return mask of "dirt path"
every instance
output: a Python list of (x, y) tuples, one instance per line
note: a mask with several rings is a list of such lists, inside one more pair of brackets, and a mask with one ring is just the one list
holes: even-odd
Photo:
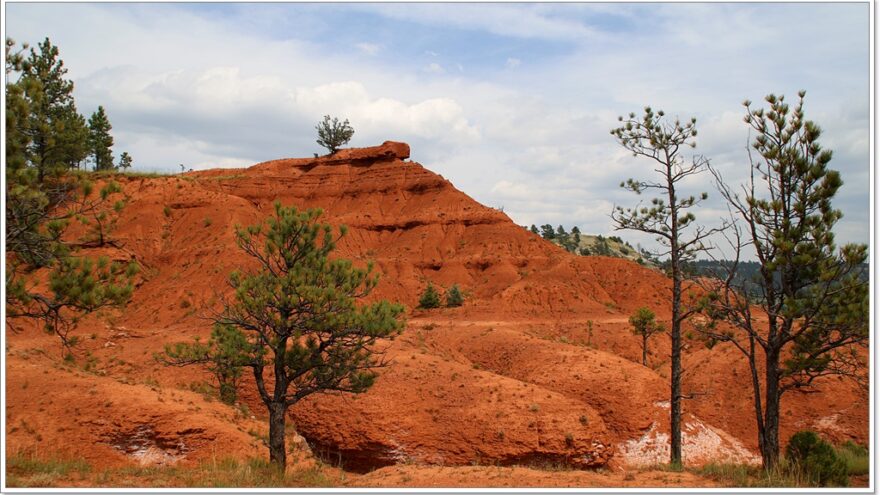
[(522, 467), (498, 467), (484, 466), (462, 467), (390, 466), (350, 480), (347, 485), (353, 487), (449, 488), (523, 488), (527, 487), (582, 488), (636, 487), (643, 488), (672, 487), (713, 487), (718, 486), (714, 481), (686, 472), (641, 471), (614, 471), (541, 470)]

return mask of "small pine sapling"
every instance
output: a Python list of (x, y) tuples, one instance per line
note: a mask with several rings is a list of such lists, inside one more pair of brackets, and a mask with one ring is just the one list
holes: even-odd
[(446, 303), (447, 307), (457, 307), (462, 306), (464, 301), (464, 297), (460, 289), (457, 284), (455, 284), (447, 290), (446, 297)]
[(440, 299), (440, 295), (430, 282), (427, 287), (420, 297), (419, 302), (419, 308), (424, 309), (431, 309), (438, 308), (441, 303)]

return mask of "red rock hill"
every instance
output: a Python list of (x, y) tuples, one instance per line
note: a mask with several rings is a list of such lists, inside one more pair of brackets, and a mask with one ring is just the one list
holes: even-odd
[[(82, 344), (103, 374), (63, 373), (40, 385), (48, 391), (74, 382), (147, 401), (152, 414), (114, 397), (106, 411), (96, 410), (89, 392), (69, 393), (63, 404), (31, 406), (26, 389), (9, 385), (27, 383), (33, 366), (50, 367), (51, 360), (28, 361), (32, 348), (51, 348), (53, 339), (31, 331), (10, 337), (8, 387), (12, 426), (22, 417), (56, 431), (45, 434), (65, 444), (64, 430), (75, 431), (79, 451), (92, 458), (124, 462), (132, 455), (106, 439), (147, 427), (154, 437), (180, 441), (185, 459), (205, 458), (218, 445), (245, 445), (232, 452), (261, 449), (240, 424), (223, 426), (223, 406), (210, 404), (211, 423), (200, 418), (209, 411), (177, 408), (152, 396), (172, 389), (181, 403), (194, 401), (183, 389), (206, 377), (197, 370), (167, 369), (151, 358), (167, 343), (208, 336), (209, 325), (199, 317), (200, 308), (215, 304), (230, 271), (250, 262), (234, 243), (234, 226), (258, 223), (271, 213), (273, 201), (302, 208), (321, 207), (325, 223), (349, 226), (349, 233), (339, 244), (338, 255), (364, 263), (373, 259), (383, 278), (371, 297), (400, 301), (413, 308), (428, 281), (443, 289), (457, 283), (468, 296), (463, 308), (411, 312), (405, 332), (387, 349), (392, 362), (367, 394), (312, 397), (291, 410), (298, 431), (322, 454), (355, 471), (408, 462), (454, 465), (561, 463), (583, 468), (664, 462), (667, 458), (668, 388), (667, 338), (652, 340), (649, 367), (641, 366), (639, 340), (629, 333), (627, 318), (638, 306), (649, 306), (663, 319), (668, 319), (668, 279), (660, 273), (621, 259), (575, 256), (516, 225), (503, 212), (480, 205), (442, 177), (409, 160), (409, 145), (389, 141), (378, 147), (345, 150), (316, 159), (280, 159), (245, 168), (201, 171), (165, 178), (119, 178), (130, 200), (113, 235), (122, 248), (109, 251), (116, 258), (135, 258), (143, 265), (143, 278), (128, 308), (105, 319), (95, 318), (78, 332), (95, 337)], [(699, 393), (685, 404), (684, 461), (755, 460), (756, 441), (745, 364), (736, 351), (721, 344), (709, 350), (692, 338), (685, 349), (685, 390)], [(820, 386), (820, 395), (784, 397), (783, 438), (804, 427), (816, 428), (837, 439), (867, 440), (867, 396), (854, 386), (838, 381)], [(11, 449), (36, 443), (21, 430), (8, 430)], [(265, 412), (245, 379), (244, 400), (257, 417)], [(77, 415), (58, 414), (76, 403)], [(104, 417), (122, 418), (108, 424)]]

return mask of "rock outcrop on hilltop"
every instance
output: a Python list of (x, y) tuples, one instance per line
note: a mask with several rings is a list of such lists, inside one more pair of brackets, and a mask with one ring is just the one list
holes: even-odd
[(372, 147), (341, 149), (335, 153), (322, 156), (316, 156), (312, 159), (306, 158), (293, 158), (272, 160), (254, 165), (249, 170), (265, 173), (270, 172), (282, 172), (287, 168), (293, 167), (308, 170), (317, 166), (324, 165), (367, 166), (382, 162), (401, 162), (410, 158), (410, 148), (407, 143), (390, 141), (385, 141), (382, 145)]
[[(409, 145), (388, 141), (377, 147), (344, 150), (324, 157), (274, 160), (243, 169), (215, 169), (162, 178), (119, 177), (129, 201), (112, 234), (122, 248), (106, 254), (137, 259), (145, 269), (131, 303), (108, 323), (92, 319), (82, 349), (99, 362), (97, 380), (151, 381), (168, 390), (186, 389), (208, 378), (197, 369), (165, 369), (151, 358), (167, 344), (209, 335), (210, 327), (200, 316), (216, 306), (230, 271), (253, 266), (235, 245), (234, 226), (260, 223), (272, 210), (272, 202), (324, 210), (322, 221), (349, 227), (349, 233), (338, 244), (337, 254), (363, 264), (373, 260), (382, 277), (371, 298), (398, 300), (413, 309), (429, 281), (442, 289), (458, 283), (467, 296), (462, 308), (410, 312), (406, 331), (384, 351), (391, 362), (367, 394), (313, 396), (291, 409), (292, 421), (316, 453), (359, 472), (395, 463), (423, 463), (443, 465), (496, 464), (564, 464), (579, 468), (666, 462), (668, 339), (662, 335), (652, 341), (649, 367), (640, 365), (640, 340), (631, 334), (626, 318), (639, 306), (647, 306), (668, 320), (668, 278), (627, 260), (573, 255), (518, 226), (503, 212), (481, 205), (409, 157)], [(708, 350), (698, 339), (685, 339), (685, 392), (699, 392), (685, 404), (684, 461), (752, 461), (756, 446), (751, 398), (744, 390), (745, 365), (733, 349), (722, 343)], [(867, 397), (857, 388), (836, 380), (819, 383), (820, 395), (785, 397), (781, 437), (806, 427), (819, 428), (834, 439), (867, 441)], [(55, 418), (45, 441), (63, 443), (64, 428), (77, 430), (83, 450), (106, 440), (82, 430), (73, 419)], [(16, 417), (40, 417), (42, 410), (29, 406), (21, 387), (8, 386)], [(9, 336), (13, 349), (52, 345), (51, 340), (35, 331)], [(83, 415), (112, 416), (116, 410), (96, 411), (87, 393), (65, 399)], [(26, 383), (25, 362), (12, 350), (8, 384)], [(246, 378), (242, 398), (254, 416), (265, 412)], [(183, 457), (196, 460), (210, 455), (202, 434)], [(24, 447), (34, 442), (18, 430), (10, 435), (11, 444)], [(215, 420), (210, 427), (211, 438), (232, 438), (242, 432), (234, 429), (225, 437)], [(126, 453), (104, 448), (100, 455), (124, 459)], [(212, 419), (222, 416), (211, 406)]]

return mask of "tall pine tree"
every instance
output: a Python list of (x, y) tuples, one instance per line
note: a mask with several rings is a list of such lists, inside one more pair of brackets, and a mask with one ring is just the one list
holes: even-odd
[(113, 170), (115, 167), (113, 162), (112, 147), (114, 143), (113, 137), (109, 134), (112, 127), (106, 114), (103, 106), (99, 106), (97, 111), (92, 114), (88, 122), (89, 134), (89, 154), (94, 161), (94, 169), (97, 171)]
[(88, 130), (84, 119), (77, 111), (73, 97), (73, 83), (65, 78), (67, 70), (59, 56), (59, 50), (47, 38), (39, 45), (39, 51), (31, 49), (29, 57), (22, 62), (21, 86), (29, 105), (29, 121), (22, 131), (26, 133), (29, 144), (26, 156), (27, 161), (36, 168), (38, 181), (42, 182), (47, 176), (63, 174), (65, 170), (79, 166), (88, 153)]
[[(839, 172), (827, 168), (833, 153), (821, 147), (818, 141), (822, 131), (814, 122), (805, 120), (803, 107), (805, 92), (801, 91), (797, 105), (792, 110), (782, 96), (770, 95), (766, 97), (767, 108), (752, 109), (750, 102), (744, 102), (747, 112), (745, 120), (755, 135), (750, 152), (750, 179), (741, 189), (728, 186), (719, 172), (712, 169), (720, 191), (743, 227), (733, 230), (734, 262), (721, 265), (728, 270), (723, 284), (715, 284), (706, 306), (712, 319), (726, 321), (727, 326), (709, 327), (707, 333), (716, 340), (728, 342), (743, 353), (749, 363), (759, 446), (765, 468), (772, 469), (778, 463), (781, 398), (786, 391), (809, 388), (817, 378), (828, 375), (845, 375), (860, 379), (866, 374), (869, 331), (869, 284), (859, 277), (861, 265), (867, 261), (867, 245), (848, 244), (837, 250), (832, 229), (843, 214), (830, 205), (842, 184)], [(759, 274), (747, 282), (736, 276), (744, 249), (752, 250), (760, 265)], [(746, 283), (759, 285), (760, 291), (749, 291)], [(758, 363), (763, 356), (763, 381), (760, 376)]]
[(27, 46), (15, 51), (15, 41), (6, 39), (6, 138), (5, 147), (6, 169), (5, 237), (6, 245), (6, 321), (8, 330), (19, 331), (21, 320), (40, 321), (46, 330), (60, 336), (64, 352), (71, 352), (77, 338), (70, 334), (80, 317), (103, 307), (124, 304), (131, 295), (133, 288), (130, 282), (137, 271), (137, 263), (123, 264), (109, 262), (106, 258), (95, 260), (75, 255), (76, 247), (64, 237), (69, 220), (101, 210), (118, 186), (110, 182), (98, 191), (87, 178), (70, 172), (69, 167), (85, 156), (84, 124), (76, 129), (82, 118), (76, 113), (71, 94), (72, 84), (62, 79), (65, 72), (57, 50), (48, 40), (40, 44), (40, 53), (31, 49), (29, 59), (24, 56)]
[(659, 195), (650, 200), (650, 205), (640, 204), (633, 208), (614, 207), (612, 217), (617, 229), (634, 230), (654, 235), (665, 249), (657, 256), (669, 256), (672, 282), (671, 306), (672, 316), (671, 326), (670, 421), (671, 442), (670, 461), (671, 465), (681, 465), (681, 401), (684, 396), (681, 390), (681, 326), (694, 310), (683, 310), (682, 301), (683, 263), (692, 258), (696, 252), (705, 249), (702, 241), (715, 232), (694, 225), (695, 217), (690, 210), (707, 197), (706, 192), (696, 196), (684, 196), (680, 190), (682, 181), (707, 170), (708, 160), (698, 155), (687, 161), (681, 152), (683, 147), (696, 147), (696, 118), (683, 124), (678, 120), (669, 123), (662, 110), (655, 112), (647, 106), (641, 119), (637, 119), (635, 113), (630, 113), (628, 119), (620, 118), (622, 126), (611, 131), (621, 145), (635, 156), (649, 159), (657, 176), (652, 179), (629, 179), (620, 186), (639, 195), (645, 192), (655, 192)]

